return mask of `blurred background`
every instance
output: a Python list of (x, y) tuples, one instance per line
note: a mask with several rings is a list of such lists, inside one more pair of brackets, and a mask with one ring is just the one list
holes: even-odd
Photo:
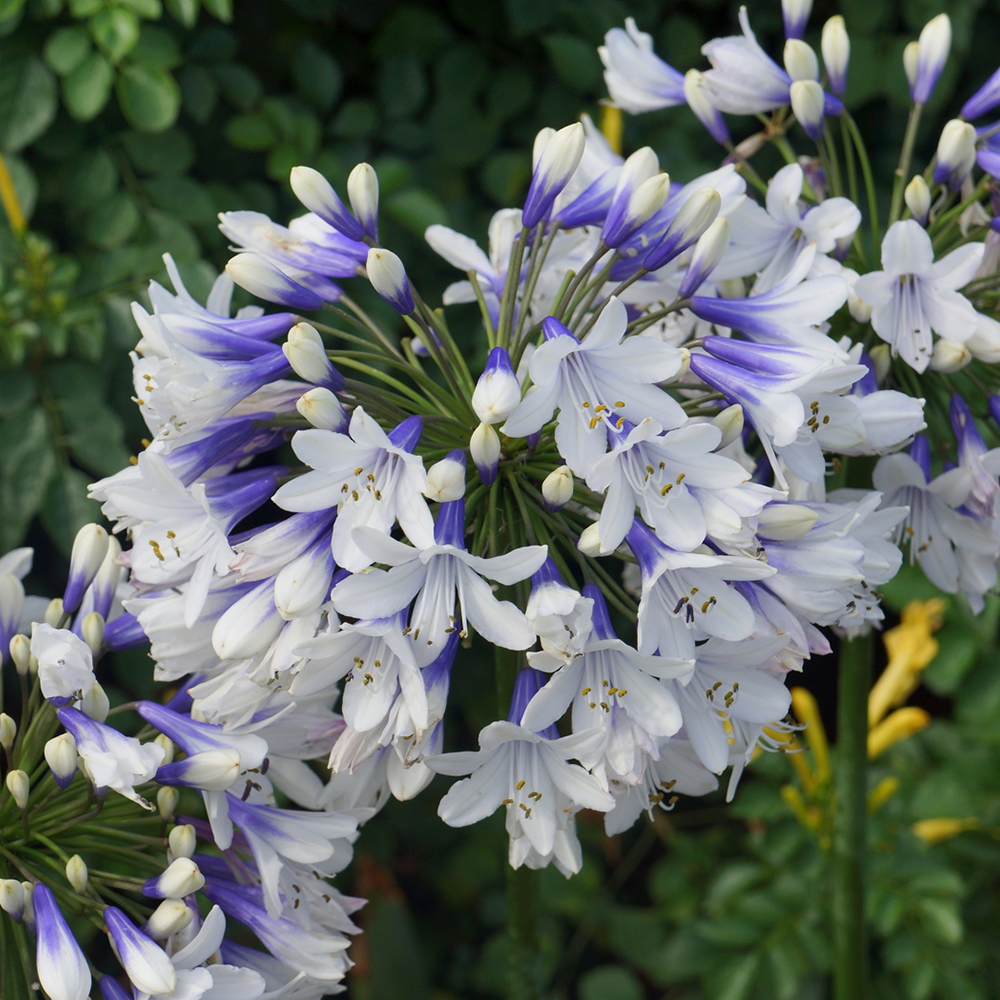
[[(382, 192), (382, 241), (401, 256), (425, 299), (434, 304), (456, 273), (422, 244), (425, 227), (439, 222), (484, 241), (494, 211), (521, 203), (529, 181), (531, 140), (541, 126), (561, 127), (585, 112), (600, 123), (605, 90), (596, 49), (607, 30), (633, 15), (662, 57), (681, 71), (704, 65), (699, 48), (712, 36), (737, 32), (737, 5), (726, 0), (476, 0), (0, 0), (0, 153), (18, 202), (0, 222), (0, 551), (31, 543), (37, 552), (29, 593), (58, 593), (76, 528), (101, 516), (85, 485), (126, 465), (146, 431), (132, 402), (130, 351), (138, 338), (128, 307), (152, 277), (166, 283), (161, 254), (171, 252), (191, 293), (202, 300), (229, 254), (215, 218), (220, 211), (252, 208), (283, 222), (301, 210), (288, 188), (288, 170), (299, 163), (317, 167), (341, 192), (353, 164), (366, 159), (377, 168)], [(834, 661), (809, 662), (795, 706), (801, 721), (813, 720), (798, 754), (762, 754), (728, 807), (720, 795), (685, 801), (621, 836), (605, 839), (600, 817), (580, 814), (585, 867), (572, 881), (546, 870), (541, 928), (549, 996), (563, 1000), (747, 1000), (820, 1000), (828, 995), (830, 779), (821, 732), (835, 742)], [(922, 712), (920, 731), (873, 754), (871, 908), (876, 996), (909, 1000), (999, 997), (997, 924), (1000, 919), (1000, 679), (996, 646), (997, 599), (975, 620), (960, 598), (918, 607), (896, 635), (923, 651), (921, 685), (908, 701)], [(391, 804), (362, 834), (353, 866), (337, 880), (345, 892), (369, 897), (348, 989), (357, 1000), (470, 1000), (503, 995), (505, 980), (504, 834), (500, 815), (469, 830), (449, 830), (434, 815), (445, 782), (436, 782), (415, 802)], [(817, 0), (806, 39), (816, 45), (825, 18), (844, 14), (852, 44), (847, 103), (868, 140), (876, 175), (888, 184), (905, 127), (908, 97), (900, 60), (903, 47), (942, 6), (937, 0)], [(961, 0), (943, 5), (954, 25), (953, 55), (922, 124), (915, 163), (927, 163), (943, 123), (1000, 62), (1000, 16), (994, 3)], [(724, 153), (685, 108), (624, 119), (623, 150), (651, 144), (676, 182), (717, 167)], [(467, 747), (493, 714), (493, 690), (475, 671), (455, 671), (448, 748)], [(115, 702), (156, 693), (144, 652), (103, 664), (105, 685)], [(919, 574), (905, 572), (885, 591), (889, 627), (911, 602), (939, 598)], [(754, 1), (748, 12), (761, 44), (779, 59), (783, 39), (779, 3)], [(453, 322), (475, 363), (487, 352), (475, 335), (476, 307), (459, 307)], [(379, 299), (360, 287), (351, 292), (392, 324)]]

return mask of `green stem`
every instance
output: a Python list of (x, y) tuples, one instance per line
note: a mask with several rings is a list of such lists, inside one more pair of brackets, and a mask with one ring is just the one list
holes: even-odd
[(906, 131), (898, 165), (895, 172), (888, 224), (890, 226), (900, 217), (906, 183), (923, 105), (916, 103), (911, 106)]
[(541, 995), (540, 956), (537, 925), (537, 901), (539, 897), (539, 872), (523, 866), (515, 870), (508, 866), (506, 870), (506, 884), (508, 955), (507, 1000), (538, 1000)]
[(860, 163), (867, 194), (870, 227), (872, 236), (874, 254), (877, 258), (881, 245), (881, 234), (878, 216), (877, 200), (874, 180), (866, 148), (856, 123), (846, 110), (842, 117), (845, 122)]
[(867, 941), (865, 918), (865, 855), (866, 851), (868, 739), (867, 704), (871, 684), (873, 638), (871, 634), (841, 643), (839, 659), (836, 790), (836, 810), (834, 818), (832, 911), (834, 946), (833, 962), (834, 1000), (869, 1000)]

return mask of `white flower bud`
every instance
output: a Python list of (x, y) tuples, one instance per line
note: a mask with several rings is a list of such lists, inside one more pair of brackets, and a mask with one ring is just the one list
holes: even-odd
[(719, 216), (699, 239), (695, 245), (691, 260), (678, 290), (678, 297), (686, 298), (694, 294), (718, 263), (730, 243), (730, 224), (724, 216)]
[(521, 401), (521, 386), (514, 372), (508, 352), (503, 347), (496, 347), (491, 350), (484, 370), (479, 379), (471, 399), (472, 407), (483, 424), (495, 424), (503, 422)]
[(428, 485), (424, 492), (426, 498), (439, 502), (456, 500), (464, 495), (466, 486), (466, 468), (464, 456), (460, 451), (455, 451), (431, 466), (427, 473)]
[(663, 205), (669, 195), (671, 183), (669, 175), (665, 172), (660, 172), (642, 183), (630, 196), (623, 221), (625, 228), (632, 233), (646, 223)]
[(877, 344), (870, 349), (868, 353), (875, 369), (875, 375), (877, 383), (881, 385), (889, 374), (891, 367), (891, 350), (888, 344)]
[(64, 788), (71, 783), (77, 769), (78, 761), (76, 742), (72, 734), (65, 732), (46, 741), (43, 751), (45, 759), (58, 785)]
[(921, 175), (917, 174), (913, 177), (904, 190), (904, 197), (905, 203), (913, 218), (922, 225), (926, 226), (931, 205), (931, 195), (927, 184)]
[(190, 858), (196, 849), (197, 837), (194, 827), (190, 824), (175, 825), (168, 834), (169, 853), (172, 859), (181, 858)]
[(556, 135), (556, 130), (550, 126), (545, 126), (538, 131), (533, 141), (532, 160), (532, 170), (536, 171), (542, 154), (552, 138)]
[(850, 42), (843, 16), (835, 15), (827, 20), (823, 28), (821, 42), (821, 49), (831, 89), (838, 96), (842, 96), (846, 89), (846, 77), (850, 53)]
[(17, 730), (16, 722), (11, 716), (6, 713), (0, 713), (0, 746), (9, 751), (13, 744)]
[[(933, 18), (924, 26), (919, 37), (916, 63), (911, 80), (909, 69), (907, 75), (911, 88), (911, 97), (914, 102), (922, 104), (927, 102), (949, 55), (952, 37), (951, 23), (948, 15), (942, 13)], [(904, 68), (906, 65), (906, 54), (904, 50)]]
[(105, 558), (108, 544), (108, 535), (104, 528), (96, 524), (87, 524), (78, 531), (73, 544), (67, 584), (63, 597), (63, 610), (71, 613), (77, 610), (84, 593), (93, 581)]
[(64, 615), (64, 610), (62, 598), (54, 598), (48, 603), (44, 617), (44, 623), (57, 628)]
[(87, 866), (81, 856), (75, 853), (67, 862), (65, 868), (66, 878), (76, 892), (81, 894), (85, 892), (87, 887), (89, 878)]
[(399, 312), (403, 315), (408, 315), (414, 311), (415, 306), (406, 272), (400, 259), (395, 253), (383, 248), (371, 248), (368, 253), (366, 265), (367, 276), (376, 292)]
[(800, 80), (792, 83), (790, 89), (790, 99), (793, 112), (805, 131), (815, 142), (822, 137), (824, 122), (824, 95), (820, 84), (813, 80)]
[(928, 366), (931, 370), (941, 373), (953, 373), (965, 367), (972, 359), (972, 353), (966, 344), (939, 338), (934, 344), (931, 357)]
[(238, 600), (218, 618), (212, 632), (212, 644), (216, 653), (221, 659), (238, 660), (254, 656), (270, 644), (282, 629), (284, 622), (274, 602), (274, 584), (266, 581), (251, 590)]
[(306, 381), (315, 384), (323, 384), (330, 380), (333, 367), (326, 353), (322, 340), (314, 327), (307, 323), (298, 323), (290, 329), (285, 342), (282, 346), (282, 350), (294, 372)]
[(342, 431), (348, 425), (348, 418), (345, 409), (332, 391), (326, 387), (318, 386), (305, 393), (296, 403), (296, 409), (313, 427), (334, 431)]
[(171, 738), (161, 733), (156, 736), (152, 742), (161, 747), (164, 751), (164, 755), (160, 765), (163, 766), (169, 764), (173, 761), (175, 754), (175, 745)]
[(361, 240), (364, 234), (361, 224), (350, 214), (330, 184), (318, 171), (306, 166), (293, 167), (290, 173), (290, 184), (295, 195), (304, 206), (343, 234), (354, 240)]
[(681, 346), (678, 350), (681, 356), (681, 364), (679, 369), (669, 381), (673, 383), (677, 383), (683, 380), (690, 370), (690, 365), (691, 353), (689, 349)]
[(963, 343), (975, 359), (991, 364), (1000, 363), (1000, 322), (979, 312), (977, 327), (971, 336)]
[(199, 890), (205, 883), (205, 879), (196, 863), (188, 857), (178, 857), (169, 865), (159, 877), (146, 883), (143, 889), (144, 894), (156, 898), (180, 899)]
[(356, 165), (351, 172), (347, 181), (348, 197), (354, 214), (362, 226), (367, 236), (377, 240), (377, 223), (379, 207), (379, 186), (376, 172), (369, 164), (364, 162)]
[(585, 135), (582, 125), (577, 122), (556, 131), (544, 127), (535, 137), (532, 158), (532, 178), (522, 214), (522, 224), (530, 229), (539, 223), (551, 207), (554, 200), (563, 189), (578, 166), (585, 147)]
[(742, 433), (744, 425), (744, 414), (741, 404), (732, 404), (724, 409), (712, 419), (712, 424), (721, 430), (722, 436), (718, 449), (724, 448), (739, 438)]
[(177, 783), (209, 791), (222, 791), (232, 787), (238, 778), (241, 770), (241, 756), (236, 750), (225, 748), (215, 748), (195, 753), (172, 765), (171, 771)]
[(782, 0), (782, 12), (786, 38), (801, 38), (812, 9), (812, 0)]
[(272, 261), (260, 254), (251, 252), (240, 252), (230, 259), (225, 268), (226, 273), (241, 287), (260, 298), (299, 310), (314, 310), (322, 307), (323, 299), (315, 292), (292, 278)]
[(155, 941), (162, 941), (185, 929), (192, 922), (194, 914), (190, 907), (180, 899), (164, 899), (154, 911), (141, 929), (145, 935)]
[(709, 132), (716, 141), (724, 144), (730, 141), (729, 133), (721, 114), (709, 98), (703, 75), (700, 71), (691, 68), (685, 75), (683, 85), (683, 93), (688, 106)]
[(790, 38), (785, 42), (783, 57), (786, 70), (793, 81), (819, 81), (819, 68), (817, 56), (810, 45), (798, 38)]
[(25, 809), (27, 805), (29, 796), (29, 777), (25, 771), (18, 769), (14, 769), (7, 773), (5, 783), (8, 791), (19, 809)]
[(577, 542), (577, 549), (586, 556), (596, 557), (602, 554), (602, 551), (599, 534), (599, 523), (595, 522), (587, 526), (580, 535)]
[(858, 323), (865, 324), (869, 322), (872, 314), (872, 306), (860, 298), (852, 288), (848, 295), (848, 309), (851, 316)]
[(718, 216), (721, 205), (721, 196), (715, 188), (705, 187), (695, 191), (683, 204), (669, 227), (671, 231), (678, 231), (681, 235), (681, 242), (688, 247), (701, 236)]
[(19, 676), (26, 676), (29, 670), (29, 662), (31, 658), (30, 641), (27, 636), (22, 633), (18, 633), (11, 638), (9, 646), (10, 655)]
[(290, 621), (317, 610), (329, 597), (334, 567), (328, 541), (319, 554), (310, 549), (284, 566), (276, 576), (274, 588), (274, 604), (283, 618)]
[(976, 159), (976, 130), (971, 124), (955, 118), (946, 123), (942, 131), (937, 149), (937, 160), (933, 175), (934, 183), (946, 184), (954, 191), (958, 190), (963, 180), (969, 176)]
[(572, 498), (575, 486), (574, 478), (568, 466), (563, 464), (548, 474), (543, 481), (541, 491), (547, 508), (552, 511), (560, 509)]
[(919, 51), (919, 42), (912, 41), (904, 47), (902, 58), (904, 71), (911, 90), (916, 80)]
[(79, 704), (79, 710), (95, 721), (102, 724), (106, 719), (111, 706), (107, 695), (100, 683), (95, 681), (85, 693)]
[(103, 644), (105, 628), (105, 621), (103, 615), (96, 611), (92, 611), (85, 615), (81, 624), (82, 638), (95, 656), (99, 654)]
[(22, 881), (21, 883), (23, 894), (23, 919), (26, 924), (33, 928), (35, 920), (33, 900), (33, 884), (29, 881)]
[(177, 789), (171, 786), (163, 786), (159, 788), (156, 797), (156, 802), (157, 810), (162, 819), (168, 820), (172, 819), (179, 800), (179, 793)]
[(477, 468), (482, 482), (488, 485), (492, 483), (496, 478), (501, 449), (501, 444), (497, 432), (492, 425), (481, 423), (472, 434), (469, 447), (470, 455)]
[(0, 879), (0, 908), (15, 920), (20, 920), (24, 912), (25, 900), (25, 894), (23, 884), (15, 879)]
[(814, 526), (818, 518), (818, 514), (804, 505), (778, 502), (766, 505), (757, 517), (758, 529), (761, 534), (770, 539), (787, 541), (802, 537)]

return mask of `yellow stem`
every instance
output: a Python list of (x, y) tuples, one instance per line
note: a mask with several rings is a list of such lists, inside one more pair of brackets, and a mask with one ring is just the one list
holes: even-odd
[(27, 227), (27, 222), (11, 175), (6, 162), (0, 153), (0, 200), (6, 213), (11, 229), (18, 237), (23, 235)]

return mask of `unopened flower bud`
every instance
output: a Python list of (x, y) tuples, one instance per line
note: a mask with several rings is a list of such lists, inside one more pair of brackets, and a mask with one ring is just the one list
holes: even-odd
[(169, 786), (163, 786), (158, 791), (156, 797), (156, 802), (157, 810), (162, 819), (169, 820), (173, 818), (179, 799), (179, 793), (176, 788)]
[(972, 354), (966, 344), (944, 339), (937, 339), (934, 344), (928, 367), (932, 370), (941, 373), (953, 373), (963, 368), (971, 362)]
[(79, 704), (79, 710), (95, 721), (101, 723), (106, 720), (110, 707), (108, 696), (99, 682), (94, 682), (85, 693)]
[(647, 255), (643, 262), (643, 267), (650, 272), (656, 270), (677, 256), (697, 241), (717, 217), (721, 204), (721, 196), (716, 189), (707, 187), (696, 190), (684, 203), (671, 223), (664, 237)]
[(389, 250), (382, 248), (371, 248), (368, 253), (366, 269), (369, 280), (377, 293), (402, 315), (408, 315), (414, 311), (415, 306), (408, 279), (400, 258)]
[(533, 168), (532, 177), (522, 214), (522, 225), (530, 229), (534, 227), (545, 217), (559, 193), (563, 190), (579, 164), (585, 145), (585, 134), (582, 125), (578, 122), (556, 131), (548, 128), (541, 130), (536, 137), (533, 150)]
[(348, 425), (348, 416), (343, 406), (331, 390), (323, 386), (319, 386), (305, 393), (296, 403), (296, 410), (314, 427), (339, 432), (344, 431)]
[(120, 541), (113, 535), (109, 535), (104, 559), (90, 587), (91, 603), (91, 610), (99, 612), (106, 621), (111, 610), (118, 585), (124, 568), (119, 561), (122, 551)]
[[(933, 18), (924, 26), (919, 37), (916, 63), (912, 80), (908, 70), (906, 75), (911, 82), (910, 90), (912, 99), (915, 103), (924, 104), (928, 101), (949, 55), (952, 38), (952, 33), (950, 19), (947, 14), (942, 13)], [(906, 56), (904, 51), (904, 67), (906, 60)]]
[(721, 430), (722, 436), (718, 448), (724, 448), (739, 438), (742, 433), (744, 425), (744, 414), (741, 404), (732, 404), (724, 409), (713, 418), (712, 424)]
[(331, 581), (335, 568), (329, 540), (319, 543), (318, 548), (312, 547), (296, 558), (288, 562), (276, 575), (274, 587), (274, 604), (283, 618), (290, 621), (299, 618), (316, 610), (330, 597)]
[(365, 234), (361, 224), (348, 211), (341, 200), (327, 180), (318, 171), (306, 166), (298, 166), (291, 169), (290, 184), (295, 195), (304, 206), (340, 232), (351, 239), (360, 241)]
[(687, 271), (682, 279), (678, 293), (678, 298), (686, 298), (694, 294), (718, 263), (730, 242), (730, 224), (724, 216), (720, 216), (709, 227), (696, 243)]
[(75, 853), (67, 862), (65, 868), (66, 877), (70, 884), (76, 892), (81, 894), (85, 892), (87, 887), (89, 878), (87, 866), (81, 856)]
[(171, 763), (175, 755), (175, 745), (172, 739), (163, 733), (159, 733), (152, 742), (161, 747), (164, 751), (164, 755), (161, 762), (161, 766)]
[(947, 184), (952, 191), (958, 191), (964, 179), (969, 176), (975, 162), (976, 129), (970, 124), (955, 118), (946, 123), (941, 134), (937, 150), (937, 159), (932, 180), (937, 184)]
[(640, 184), (630, 196), (623, 215), (617, 225), (602, 234), (603, 241), (610, 247), (618, 247), (643, 227), (663, 205), (668, 197), (670, 189), (670, 178), (666, 172), (661, 172)]
[(169, 853), (172, 859), (183, 858), (190, 858), (196, 849), (197, 837), (193, 824), (181, 824), (173, 827), (168, 834)]
[(798, 38), (790, 38), (785, 42), (783, 57), (786, 71), (793, 81), (819, 81), (819, 68), (817, 56), (810, 45)]
[(44, 623), (57, 628), (64, 615), (64, 608), (62, 598), (54, 598), (48, 603), (44, 616)]
[(821, 49), (830, 87), (834, 94), (842, 97), (846, 89), (846, 77), (850, 53), (850, 42), (843, 16), (835, 15), (827, 20), (823, 28), (821, 40)]
[(236, 660), (248, 658), (257, 654), (271, 643), (282, 629), (284, 620), (281, 616), (274, 602), (274, 582), (264, 581), (245, 594), (221, 615), (216, 622), (212, 632), (212, 645), (217, 655), (222, 659)]
[(303, 322), (295, 325), (289, 330), (286, 341), (282, 346), (282, 350), (294, 372), (307, 382), (336, 391), (344, 387), (344, 379), (331, 362), (326, 352), (320, 335), (312, 325)]
[(23, 884), (15, 879), (0, 879), (0, 908), (15, 920), (20, 920), (24, 912), (25, 900)]
[(691, 353), (689, 349), (685, 347), (678, 348), (681, 358), (681, 362), (680, 367), (670, 380), (671, 382), (676, 383), (683, 380), (690, 370), (691, 360)]
[(913, 177), (904, 190), (904, 197), (905, 203), (913, 218), (923, 226), (926, 226), (931, 205), (931, 195), (928, 186), (921, 175), (917, 174)]
[(916, 80), (918, 64), (919, 50), (919, 43), (916, 41), (912, 41), (903, 48), (902, 60), (905, 74), (912, 94), (913, 88)]
[(369, 163), (361, 162), (354, 167), (347, 180), (347, 191), (354, 214), (363, 227), (365, 235), (377, 241), (378, 235), (379, 188), (377, 175), (374, 169)]
[(743, 278), (739, 277), (732, 278), (724, 278), (716, 280), (716, 290), (719, 297), (727, 299), (741, 299), (747, 296), (746, 286)]
[(155, 941), (162, 941), (185, 929), (193, 921), (194, 914), (190, 907), (180, 899), (164, 899), (154, 911), (141, 929), (145, 935)]
[(469, 447), (470, 455), (477, 468), (481, 481), (487, 485), (492, 484), (496, 478), (501, 450), (500, 440), (496, 430), (489, 424), (481, 423), (472, 434)]
[(818, 517), (817, 512), (801, 504), (777, 502), (773, 502), (764, 507), (757, 517), (758, 532), (769, 539), (788, 541), (802, 537), (816, 524)]
[(45, 759), (52, 772), (56, 783), (62, 788), (67, 788), (72, 781), (77, 769), (78, 761), (76, 742), (72, 734), (65, 732), (46, 741), (43, 751)]
[(5, 783), (8, 791), (19, 809), (25, 809), (27, 805), (29, 796), (29, 777), (25, 771), (18, 769), (12, 769), (6, 776)]
[(546, 476), (542, 483), (541, 490), (546, 507), (552, 512), (563, 507), (573, 496), (575, 485), (574, 477), (567, 465), (561, 465)]
[(424, 492), (426, 498), (439, 502), (455, 501), (464, 495), (466, 486), (466, 464), (464, 452), (460, 450), (454, 450), (443, 459), (432, 465), (427, 474), (428, 485)]
[(691, 69), (685, 74), (683, 86), (684, 97), (689, 107), (716, 141), (724, 145), (730, 142), (729, 132), (721, 113), (711, 102), (706, 89), (703, 75), (699, 70)]
[(75, 612), (78, 608), (84, 593), (93, 581), (105, 558), (108, 544), (108, 535), (104, 528), (96, 524), (86, 524), (77, 532), (72, 548), (70, 566), (67, 582), (63, 597), (63, 611), (70, 613)]
[(216, 748), (202, 751), (192, 754), (179, 761), (161, 765), (156, 772), (156, 780), (162, 784), (187, 786), (210, 791), (222, 791), (231, 787), (239, 776), (241, 765), (241, 756), (236, 750), (225, 748)]
[(782, 0), (782, 12), (786, 38), (793, 39), (798, 39), (802, 37), (812, 9), (812, 0)]
[(11, 716), (6, 713), (0, 713), (0, 746), (9, 751), (13, 744), (17, 730), (16, 722)]
[(972, 120), (994, 109), (1000, 101), (1000, 70), (996, 70), (977, 92), (966, 101), (961, 110), (961, 118), (968, 120)]
[(980, 313), (976, 329), (964, 344), (975, 359), (991, 364), (1000, 363), (1000, 323), (992, 318)]
[(94, 611), (85, 615), (81, 624), (81, 633), (84, 641), (95, 656), (99, 654), (103, 645), (105, 626), (105, 619), (101, 613)]
[(31, 657), (30, 646), (30, 641), (27, 636), (22, 633), (18, 633), (11, 638), (9, 646), (10, 655), (19, 676), (26, 676), (29, 671), (29, 662)]
[(199, 890), (205, 883), (205, 879), (196, 863), (188, 857), (178, 857), (158, 877), (148, 880), (142, 887), (143, 895), (152, 898), (161, 898), (179, 899)]
[(29, 927), (33, 927), (35, 922), (35, 918), (33, 898), (34, 886), (30, 881), (22, 881), (21, 883), (23, 894), (23, 903), (22, 918)]
[(813, 141), (818, 141), (822, 137), (824, 124), (824, 94), (819, 83), (812, 80), (800, 80), (792, 83), (790, 89), (790, 99), (793, 112), (807, 134)]
[(577, 542), (577, 549), (583, 554), (587, 556), (594, 557), (604, 554), (601, 546), (599, 534), (599, 523), (595, 522), (587, 526), (580, 535)]
[(521, 401), (521, 386), (514, 372), (508, 352), (503, 347), (496, 347), (490, 351), (485, 368), (478, 381), (471, 400), (473, 409), (483, 424), (495, 424), (503, 422)]
[(225, 271), (238, 285), (257, 297), (303, 311), (317, 310), (323, 306), (323, 299), (313, 291), (291, 278), (268, 259), (259, 254), (244, 251), (233, 256), (226, 265)]
[(847, 302), (850, 315), (858, 323), (865, 324), (870, 321), (872, 312), (872, 306), (860, 298), (852, 288), (849, 293)]

